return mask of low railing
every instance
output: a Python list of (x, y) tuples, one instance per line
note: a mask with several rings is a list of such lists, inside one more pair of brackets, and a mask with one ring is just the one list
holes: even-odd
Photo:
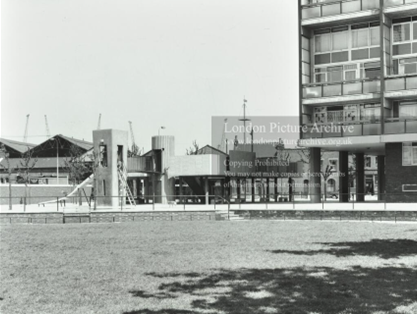
[(388, 7), (401, 5), (413, 3), (417, 3), (417, 0), (385, 0), (384, 3), (384, 7)]
[(320, 124), (306, 124), (301, 127), (301, 131), (304, 139), (307, 138), (318, 138), (341, 137), (359, 136), (368, 135), (381, 135), (381, 124), (379, 120), (373, 121), (367, 121), (359, 121), (347, 123), (329, 124), (330, 123)]
[(379, 0), (345, 0), (341, 1), (333, 1), (317, 3), (311, 3), (302, 7), (302, 19), (306, 19), (323, 17), (356, 12), (370, 10), (379, 8)]
[(390, 118), (385, 120), (384, 133), (387, 134), (410, 133), (417, 133), (417, 118)]
[(413, 89), (417, 89), (417, 74), (412, 74), (414, 75), (400, 76), (396, 76), (386, 77), (385, 82), (385, 91), (389, 92), (390, 91), (406, 90)]
[(70, 197), (60, 196), (4, 196), (0, 197), (1, 212), (11, 212), (14, 210), (21, 212), (59, 212), (74, 211), (84, 213), (97, 209), (102, 210), (107, 210), (111, 209), (118, 210), (122, 210), (148, 209), (152, 210), (164, 208), (169, 209), (181, 209), (185, 210), (196, 205), (213, 205), (214, 210), (220, 203), (229, 207), (229, 200), (219, 195), (170, 195), (166, 196), (154, 195), (146, 195), (134, 196), (135, 201), (135, 205), (131, 204), (126, 196), (98, 196), (82, 194), (78, 194)]
[(372, 93), (376, 93), (380, 92), (380, 80), (361, 79), (363, 80), (347, 81), (335, 83), (315, 83), (307, 84), (303, 85), (303, 99), (337, 96), (342, 96), (351, 95)]
[[(260, 212), (264, 210), (267, 216), (276, 211), (322, 212), (335, 212), (352, 211), (365, 213), (396, 212), (401, 217), (402, 213), (411, 214), (410, 220), (417, 221), (417, 190), (400, 193), (339, 193), (339, 191), (329, 191), (325, 193), (311, 194), (302, 192), (271, 194), (255, 194), (255, 202), (251, 202), (251, 195), (238, 198), (234, 196), (227, 198), (217, 195), (203, 195), (195, 196), (185, 195), (169, 196), (170, 201), (166, 204), (157, 204), (157, 196), (148, 196), (144, 198), (155, 203), (126, 207), (122, 201), (121, 206), (92, 209), (86, 204), (84, 211), (70, 203), (63, 204), (62, 200), (44, 207), (36, 207), (23, 211), (15, 204), (11, 210), (2, 208), (0, 215), (0, 223), (27, 223), (32, 224), (45, 223), (84, 223), (107, 222), (127, 222), (149, 220), (200, 220), (204, 218), (197, 215), (211, 215), (205, 220), (230, 219), (237, 216), (241, 216), (246, 211)], [(206, 198), (211, 202), (208, 206), (201, 199)], [(159, 213), (166, 216), (158, 218)], [(5, 201), (9, 198), (0, 197)], [(182, 217), (173, 217), (177, 215), (182, 215)]]

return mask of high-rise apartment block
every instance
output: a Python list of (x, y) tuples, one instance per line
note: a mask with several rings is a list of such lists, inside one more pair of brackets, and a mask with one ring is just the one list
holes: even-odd
[[(339, 192), (341, 201), (348, 201), (348, 153), (356, 154), (356, 174), (358, 201), (362, 200), (365, 192), (364, 175), (364, 154), (377, 156), (379, 198), (389, 201), (417, 201), (417, 0), (299, 0), (299, 40), (301, 144), (311, 148), (311, 170), (320, 169), (320, 149), (339, 151)], [(319, 179), (312, 177), (310, 194), (318, 191)]]

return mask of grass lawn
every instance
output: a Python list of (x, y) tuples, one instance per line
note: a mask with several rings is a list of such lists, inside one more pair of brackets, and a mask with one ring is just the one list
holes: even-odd
[(114, 314), (169, 313), (189, 314), (194, 313), (310, 313), (376, 313), (417, 313), (417, 224), (358, 223), (354, 222), (263, 221), (223, 222), (206, 221), (180, 222), (149, 222), (141, 223), (65, 225), (1, 225), (0, 298), (1, 313), (60, 313), (110, 313)]

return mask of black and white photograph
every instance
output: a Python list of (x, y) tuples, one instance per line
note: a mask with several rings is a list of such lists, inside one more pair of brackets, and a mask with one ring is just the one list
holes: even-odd
[(0, 5), (0, 37), (0, 314), (417, 314), (417, 0), (1, 0)]

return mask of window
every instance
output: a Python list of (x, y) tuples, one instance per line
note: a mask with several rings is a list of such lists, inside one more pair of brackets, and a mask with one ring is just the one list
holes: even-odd
[(106, 167), (108, 166), (107, 157), (107, 145), (100, 144), (99, 149), (99, 160), (100, 164), (102, 167)]
[(339, 66), (337, 67), (330, 67), (327, 69), (328, 73), (328, 81), (331, 82), (338, 82), (343, 81), (342, 76), (343, 78), (343, 67)]
[(107, 181), (103, 180), (102, 181), (103, 195), (106, 196), (106, 182)]
[(330, 34), (325, 34), (321, 35), (315, 36), (315, 52), (317, 53), (326, 52), (331, 50), (330, 48), (331, 38)]
[(405, 58), (393, 60), (393, 74), (408, 74), (417, 73), (417, 57), (411, 57), (409, 58)]
[(327, 182), (327, 192), (335, 192), (336, 190), (336, 183), (334, 179), (329, 179)]
[(328, 82), (330, 83), (344, 81), (352, 81), (357, 80), (363, 78), (374, 79), (380, 77), (381, 73), (380, 62), (369, 62), (365, 63), (356, 63), (346, 64), (342, 66), (319, 67), (315, 68), (315, 72), (314, 76), (317, 83), (322, 82)]
[(370, 168), (371, 166), (371, 158), (370, 156), (366, 156), (365, 159), (365, 166), (366, 168)]
[(393, 42), (401, 42), (410, 40), (410, 23), (406, 23), (408, 24), (404, 24), (394, 25), (393, 28)]
[(315, 65), (319, 65), (333, 63), (338, 63), (375, 58), (379, 58), (380, 32), (379, 22), (373, 22), (371, 23), (363, 23), (358, 25), (342, 26), (317, 30), (314, 33), (314, 57)]
[(405, 142), (404, 144), (403, 142), (402, 153), (402, 165), (405, 166), (417, 166), (417, 142)]
[[(415, 53), (417, 53), (417, 22), (413, 20), (417, 17), (409, 17), (393, 20), (392, 35), (392, 39), (393, 43), (392, 48), (392, 56), (405, 55)], [(394, 71), (394, 74), (399, 74), (397, 73)], [(396, 65), (394, 63), (394, 69)]]

